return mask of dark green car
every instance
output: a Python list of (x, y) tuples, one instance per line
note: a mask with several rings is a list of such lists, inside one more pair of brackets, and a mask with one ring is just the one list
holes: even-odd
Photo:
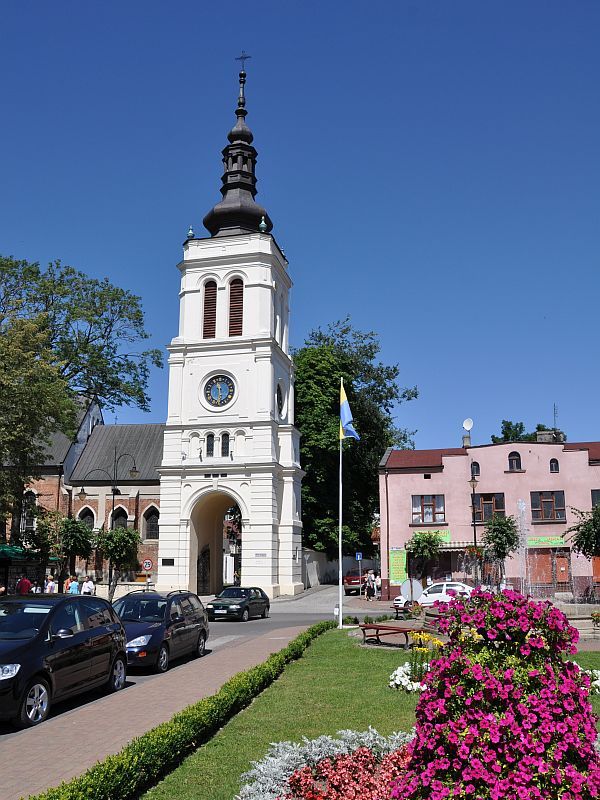
[(270, 606), (269, 598), (263, 590), (257, 587), (244, 588), (240, 587), (228, 587), (206, 605), (209, 621), (213, 621), (221, 619), (236, 619), (245, 622), (251, 617), (258, 616), (265, 618), (269, 616)]

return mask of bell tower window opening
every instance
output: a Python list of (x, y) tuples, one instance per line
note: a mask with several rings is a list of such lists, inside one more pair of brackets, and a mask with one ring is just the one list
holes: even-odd
[(230, 438), (228, 433), (223, 433), (221, 439), (221, 457), (228, 457), (230, 450)]
[(205, 284), (204, 293), (204, 305), (203, 328), (203, 339), (215, 338), (216, 334), (216, 314), (217, 292), (217, 286), (215, 281), (209, 281)]
[(229, 303), (229, 336), (241, 336), (243, 327), (243, 280), (236, 278), (230, 282)]
[(206, 453), (207, 457), (214, 457), (214, 434), (207, 434), (206, 441)]

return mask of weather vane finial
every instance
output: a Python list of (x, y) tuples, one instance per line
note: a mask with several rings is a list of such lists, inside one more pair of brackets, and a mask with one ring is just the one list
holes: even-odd
[(242, 50), (241, 55), (234, 60), (236, 60), (241, 62), (241, 67), (242, 71), (245, 71), (245, 61), (251, 58), (251, 56), (247, 54), (246, 54), (244, 50)]

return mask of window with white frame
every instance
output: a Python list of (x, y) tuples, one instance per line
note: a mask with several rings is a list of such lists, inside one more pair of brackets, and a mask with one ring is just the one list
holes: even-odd
[(445, 522), (445, 512), (444, 495), (412, 495), (412, 523), (428, 523)]

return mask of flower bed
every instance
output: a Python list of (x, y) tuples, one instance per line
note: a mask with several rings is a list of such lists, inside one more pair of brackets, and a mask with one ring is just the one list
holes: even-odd
[(476, 590), (469, 600), (454, 598), (438, 621), (440, 631), (451, 639), (440, 657), (432, 661), (424, 679), (426, 686), (418, 704), (415, 740), (408, 746), (411, 762), (394, 786), (391, 797), (407, 800), (585, 800), (599, 796), (600, 788), (600, 761), (594, 747), (596, 737), (595, 720), (589, 700), (590, 678), (573, 662), (563, 660), (563, 653), (574, 653), (578, 632), (568, 624), (566, 617), (549, 603), (536, 603), (510, 591), (497, 596)]
[(413, 734), (399, 732), (387, 737), (380, 736), (373, 728), (366, 732), (340, 731), (336, 737), (322, 736), (312, 740), (304, 738), (301, 743), (287, 742), (272, 744), (265, 758), (255, 764), (242, 778), (247, 781), (236, 800), (349, 800), (355, 798), (374, 800), (389, 796), (391, 782), (404, 771), (408, 762), (406, 746)]

